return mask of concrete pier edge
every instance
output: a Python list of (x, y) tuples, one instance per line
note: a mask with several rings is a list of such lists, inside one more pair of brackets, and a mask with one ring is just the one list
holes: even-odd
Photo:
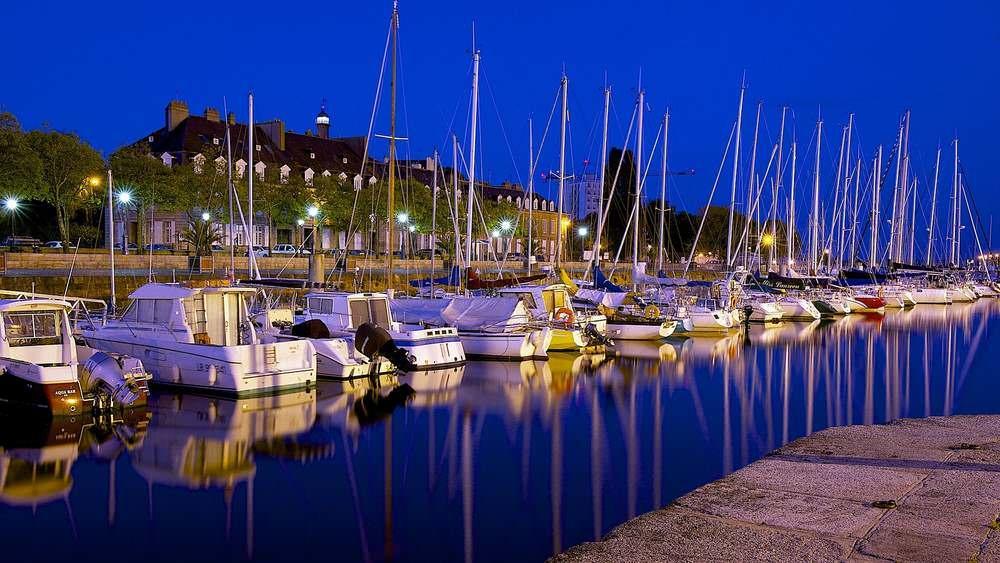
[(599, 541), (581, 544), (553, 557), (551, 561), (775, 560), (840, 561), (904, 560), (911, 561), (1000, 561), (1000, 415), (971, 415), (898, 420), (887, 424), (834, 427), (794, 441), (742, 469), (699, 488), (668, 505), (619, 525)]

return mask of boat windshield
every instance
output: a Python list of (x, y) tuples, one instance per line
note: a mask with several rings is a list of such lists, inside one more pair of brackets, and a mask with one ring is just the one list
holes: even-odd
[(384, 298), (378, 298), (367, 300), (350, 300), (350, 311), (353, 328), (357, 328), (365, 323), (370, 322), (387, 330), (390, 330), (390, 319), (387, 300)]
[(11, 346), (53, 345), (62, 343), (58, 311), (44, 311), (40, 312), (3, 312), (3, 319), (6, 339)]

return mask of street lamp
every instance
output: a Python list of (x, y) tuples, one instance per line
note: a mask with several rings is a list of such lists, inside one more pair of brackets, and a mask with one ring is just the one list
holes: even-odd
[[(123, 208), (131, 203), (132, 199), (132, 193), (127, 190), (120, 190), (116, 197), (121, 208)], [(127, 240), (126, 217), (122, 209), (121, 215), (122, 217), (122, 255), (128, 255)]]
[(201, 217), (202, 221), (207, 222), (211, 219), (211, 216), (209, 212), (206, 211), (201, 214)]
[(580, 239), (581, 243), (581, 260), (585, 259), (584, 258), (585, 246), (585, 240), (589, 232), (588, 226), (580, 226), (577, 230), (577, 234)]
[(307, 215), (311, 218), (313, 218), (313, 219), (317, 217), (319, 213), (319, 209), (316, 205), (312, 205), (308, 207), (307, 211)]
[(19, 206), (19, 200), (15, 197), (9, 197), (4, 200), (4, 207), (7, 211), (9, 215), (11, 226), (11, 237), (14, 238), (14, 222), (15, 214)]
[(408, 214), (405, 212), (401, 212), (396, 215), (396, 219), (399, 224), (405, 224), (408, 222), (409, 218)]
[(299, 218), (296, 222), (299, 227), (300, 227), (304, 226), (305, 222), (304, 219)]

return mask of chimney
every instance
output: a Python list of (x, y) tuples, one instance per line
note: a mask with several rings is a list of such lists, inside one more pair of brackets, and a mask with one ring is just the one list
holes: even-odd
[(227, 115), (227, 121), (230, 126), (232, 126), (236, 124), (236, 118), (234, 113), (230, 111)]
[(258, 124), (258, 126), (267, 136), (273, 144), (277, 146), (279, 151), (285, 151), (285, 126), (282, 120), (276, 119), (274, 120)]
[(219, 111), (215, 108), (210, 107), (206, 107), (204, 111), (204, 118), (212, 122), (220, 123), (220, 115)]
[(181, 100), (174, 100), (169, 102), (165, 109), (166, 127), (168, 131), (172, 131), (183, 121), (189, 116), (189, 109), (186, 103)]

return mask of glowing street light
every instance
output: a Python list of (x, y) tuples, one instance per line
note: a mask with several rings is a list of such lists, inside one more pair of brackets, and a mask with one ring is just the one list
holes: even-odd
[(126, 205), (130, 203), (132, 199), (132, 193), (126, 190), (118, 191), (117, 198), (120, 204)]
[(765, 233), (761, 238), (761, 245), (765, 247), (769, 247), (773, 245), (775, 241), (774, 235), (770, 233)]
[(491, 231), (491, 237), (494, 238), (499, 238), (501, 233), (500, 232), (499, 230), (495, 229)]
[(4, 200), (4, 206), (6, 210), (10, 212), (14, 212), (18, 209), (19, 205), (19, 200), (14, 197), (9, 197)]
[(296, 222), (299, 227), (304, 226), (306, 220), (299, 218)]
[(99, 187), (101, 183), (101, 177), (96, 175), (88, 178), (87, 181), (90, 187)]
[(401, 212), (397, 214), (396, 219), (398, 223), (403, 224), (407, 223), (409, 219), (409, 215), (405, 212)]
[(585, 237), (588, 235), (589, 231), (588, 227), (584, 226), (580, 226), (577, 230), (577, 233), (580, 238)]
[(316, 205), (312, 205), (308, 207), (307, 211), (307, 215), (311, 218), (316, 218), (319, 213), (319, 209)]
[(202, 221), (208, 222), (211, 218), (211, 216), (209, 212), (206, 211), (201, 214)]
[(510, 232), (513, 228), (512, 222), (509, 220), (505, 219), (501, 221), (500, 226), (500, 230), (504, 232)]

